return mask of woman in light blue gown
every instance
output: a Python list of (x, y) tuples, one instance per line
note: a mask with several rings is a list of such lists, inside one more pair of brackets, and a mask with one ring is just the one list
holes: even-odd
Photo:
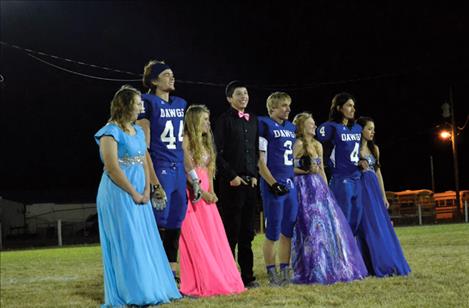
[(105, 165), (97, 196), (97, 207), (104, 272), (105, 307), (116, 307), (130, 305), (144, 306), (165, 303), (181, 297), (178, 290), (159, 235), (150, 202), (150, 187), (146, 154), (145, 136), (140, 126), (133, 124), (139, 114), (143, 109), (139, 91), (129, 86), (124, 86), (115, 94), (111, 104), (111, 117), (108, 123), (95, 134), (95, 139), (99, 146), (101, 159)]

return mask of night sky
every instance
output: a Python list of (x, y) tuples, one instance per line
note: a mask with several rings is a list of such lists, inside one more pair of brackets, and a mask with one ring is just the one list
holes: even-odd
[[(431, 189), (430, 156), (434, 157), (436, 192), (454, 189), (451, 144), (437, 139), (435, 126), (444, 122), (439, 108), (449, 98), (449, 87), (453, 87), (457, 125), (462, 126), (469, 112), (467, 89), (469, 85), (469, 13), (466, 8), (448, 4), (419, 6), (398, 5), (393, 1), (359, 4), (354, 1), (282, 1), (279, 5), (269, 1), (251, 1), (250, 5), (231, 1), (118, 1), (1, 1), (1, 41), (11, 45), (1, 44), (1, 119), (0, 197), (25, 202), (93, 202), (103, 167), (92, 135), (108, 120), (110, 99), (123, 83), (129, 83), (143, 90), (140, 82), (118, 82), (98, 80), (69, 73), (46, 64), (11, 46), (15, 45), (73, 60), (141, 74), (148, 59), (163, 59), (172, 67), (176, 77), (176, 94), (191, 103), (206, 104), (212, 112), (212, 123), (228, 105), (224, 96), (224, 84), (234, 79), (243, 80), (249, 85), (250, 98), (249, 111), (259, 115), (266, 115), (265, 100), (270, 93), (277, 90), (285, 91), (293, 97), (291, 119), (298, 112), (311, 111), (318, 124), (326, 121), (332, 96), (345, 90), (355, 96), (359, 115), (372, 116), (375, 121), (386, 190)], [(32, 53), (36, 57), (66, 69), (88, 75), (118, 79), (138, 79), (138, 76), (104, 70)], [(458, 147), (461, 189), (469, 189), (468, 128), (459, 135)]]

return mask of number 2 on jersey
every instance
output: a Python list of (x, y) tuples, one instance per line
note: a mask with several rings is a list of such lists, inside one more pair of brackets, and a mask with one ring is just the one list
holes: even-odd
[[(172, 121), (168, 120), (169, 121), (166, 121), (165, 127), (163, 131), (160, 136), (163, 143), (167, 143), (166, 146), (169, 149), (176, 149), (176, 138), (174, 135), (174, 127)], [(178, 136), (178, 141), (182, 143), (183, 137), (183, 121), (181, 120), (180, 122)]]
[(284, 164), (285, 166), (289, 166), (293, 165), (293, 157), (292, 142), (291, 140), (287, 140), (286, 142), (285, 140), (284, 146), (286, 149), (284, 153)]

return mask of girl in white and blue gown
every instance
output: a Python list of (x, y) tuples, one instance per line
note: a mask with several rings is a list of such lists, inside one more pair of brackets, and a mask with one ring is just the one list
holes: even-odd
[(104, 273), (104, 284), (105, 302), (103, 307), (117, 307), (129, 305), (145, 306), (166, 303), (181, 297), (175, 281), (159, 235), (149, 198), (149, 182), (146, 169), (146, 145), (143, 131), (140, 126), (132, 124), (136, 119), (142, 108), (139, 91), (125, 85), (115, 95), (111, 103), (111, 120), (94, 135), (100, 149), (101, 158), (105, 167), (99, 186), (97, 197), (97, 207)]
[(368, 169), (364, 170), (361, 177), (362, 187), (363, 217), (359, 228), (358, 241), (361, 247), (363, 257), (370, 275), (381, 277), (396, 275), (406, 275), (410, 273), (410, 268), (404, 256), (402, 249), (391, 222), (387, 209), (389, 205), (385, 195), (384, 185), (380, 169), (379, 160), (379, 149), (373, 142), (375, 131), (374, 121), (370, 118), (361, 117), (358, 122), (363, 127), (360, 151), (360, 156), (368, 162)]

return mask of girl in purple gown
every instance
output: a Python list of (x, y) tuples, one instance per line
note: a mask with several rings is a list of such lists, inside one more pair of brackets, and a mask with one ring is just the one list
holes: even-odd
[(298, 191), (299, 205), (297, 222), (294, 231), (292, 241), (292, 266), (294, 272), (292, 282), (304, 284), (314, 283), (327, 284), (350, 281), (363, 278), (368, 274), (366, 268), (349, 225), (330, 190), (323, 170), (322, 153), (322, 145), (314, 139), (316, 126), (310, 113), (300, 113), (295, 117), (294, 122), (297, 127), (297, 140), (294, 145), (295, 169), (295, 176), (294, 181)]
[(363, 171), (361, 178), (362, 190), (363, 214), (358, 236), (361, 250), (366, 263), (369, 274), (379, 277), (395, 275), (407, 275), (411, 270), (404, 256), (398, 239), (396, 235), (387, 211), (389, 204), (386, 198), (383, 179), (380, 169), (379, 158), (379, 149), (373, 142), (375, 131), (374, 121), (370, 118), (363, 117), (357, 122), (363, 127), (360, 150), (360, 154), (361, 158), (367, 160), (369, 167)]

